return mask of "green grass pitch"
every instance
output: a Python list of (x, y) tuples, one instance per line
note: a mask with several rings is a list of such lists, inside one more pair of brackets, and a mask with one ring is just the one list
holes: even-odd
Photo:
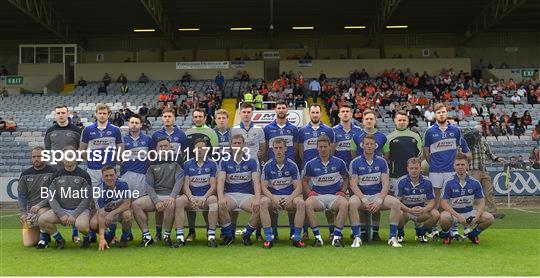
[[(492, 228), (481, 234), (481, 244), (476, 246), (467, 241), (453, 243), (449, 246), (443, 246), (441, 242), (431, 242), (426, 245), (415, 242), (412, 223), (408, 223), (404, 247), (399, 249), (388, 247), (385, 241), (365, 244), (360, 248), (336, 248), (329, 245), (326, 228), (322, 228), (325, 246), (313, 249), (311, 240), (305, 249), (293, 248), (287, 238), (288, 228), (280, 228), (280, 241), (270, 250), (261, 249), (262, 243), (258, 242), (249, 247), (244, 247), (239, 239), (231, 246), (214, 249), (206, 248), (205, 229), (198, 229), (196, 241), (182, 248), (174, 249), (164, 247), (161, 241), (145, 249), (136, 247), (140, 238), (139, 230), (135, 230), (135, 239), (126, 250), (114, 246), (104, 252), (97, 252), (97, 244), (92, 244), (91, 250), (83, 250), (69, 241), (65, 250), (54, 250), (54, 243), (46, 250), (22, 247), (21, 236), (15, 211), (2, 211), (0, 237), (0, 276), (23, 275), (39, 275), (54, 276), (59, 275), (82, 276), (110, 275), (155, 276), (180, 275), (291, 275), (398, 275), (403, 276), (416, 275), (540, 275), (540, 209), (527, 209), (523, 211), (508, 209), (503, 211), (507, 217), (497, 221)], [(388, 236), (387, 213), (383, 213), (381, 228), (381, 237)], [(345, 227), (346, 245), (350, 245), (350, 229)], [(71, 230), (62, 227), (61, 232), (67, 239), (71, 234)], [(246, 224), (246, 215), (241, 213), (239, 224)], [(286, 224), (286, 216), (281, 214), (280, 223)], [(198, 223), (202, 224), (202, 217), (198, 215)]]

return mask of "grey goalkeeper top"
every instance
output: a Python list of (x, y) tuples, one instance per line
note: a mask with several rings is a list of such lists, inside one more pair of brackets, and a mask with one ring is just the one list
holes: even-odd
[(49, 187), (49, 196), (54, 193), (53, 198), (49, 199), (49, 204), (52, 209), (59, 218), (70, 213), (73, 217), (77, 218), (84, 210), (89, 209), (92, 197), (91, 179), (88, 173), (77, 166), (74, 171), (69, 171), (62, 169), (56, 172)]
[(146, 190), (148, 195), (154, 204), (158, 203), (160, 201), (158, 195), (165, 195), (176, 199), (182, 188), (184, 177), (184, 173), (180, 165), (174, 161), (159, 161), (151, 164), (147, 171), (146, 178)]
[(55, 168), (49, 165), (45, 165), (44, 169), (37, 170), (33, 167), (27, 169), (21, 173), (18, 184), (18, 202), (19, 210), (21, 215), (26, 214), (30, 208), (36, 205), (40, 207), (44, 207), (48, 205), (47, 200), (42, 198), (41, 197), (42, 188), (48, 189), (49, 185), (56, 170)]

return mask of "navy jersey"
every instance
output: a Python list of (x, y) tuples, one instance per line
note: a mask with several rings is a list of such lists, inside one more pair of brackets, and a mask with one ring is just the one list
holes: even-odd
[(349, 130), (345, 130), (341, 124), (339, 124), (333, 127), (335, 139), (335, 148), (334, 155), (343, 160), (346, 164), (348, 168), (352, 160), (351, 149), (353, 146), (353, 138), (365, 132), (359, 127), (351, 123), (351, 127)]
[(291, 195), (294, 190), (294, 181), (300, 179), (299, 170), (296, 164), (293, 160), (289, 159), (285, 160), (283, 165), (278, 165), (276, 159), (271, 159), (265, 163), (262, 172), (261, 176), (261, 180), (268, 181), (268, 188), (271, 193), (275, 195)]
[[(376, 144), (375, 155), (379, 156), (383, 156), (382, 151), (385, 144), (387, 140), (386, 135), (379, 131), (375, 131), (373, 134), (375, 137)], [(354, 143), (356, 144), (356, 153), (358, 156), (363, 155), (363, 144), (362, 140), (368, 133), (365, 132), (357, 134), (353, 139)]]
[(150, 149), (155, 149), (157, 145), (157, 140), (161, 138), (168, 138), (171, 144), (172, 149), (175, 153), (179, 150), (183, 152), (186, 147), (187, 149), (187, 138), (185, 132), (176, 126), (174, 126), (173, 133), (168, 133), (165, 128), (165, 127), (153, 133), (151, 142)]
[(218, 129), (216, 128), (214, 129), (218, 137), (218, 146), (221, 148), (226, 147), (230, 147), (231, 141), (231, 129), (229, 128), (224, 132), (223, 133)]
[(298, 142), (298, 128), (292, 124), (288, 120), (284, 126), (280, 127), (275, 120), (273, 122), (264, 127), (264, 131), (266, 142), (268, 142), (268, 159), (274, 158), (274, 154), (272, 148), (272, 144), (274, 139), (278, 138), (282, 138), (285, 140), (287, 149), (286, 152), (286, 158), (290, 159), (295, 160), (295, 156), (296, 150), (294, 147), (294, 143)]
[(457, 146), (461, 146), (462, 152), (466, 153), (470, 151), (465, 140), (462, 140), (462, 135), (460, 129), (454, 125), (448, 124), (447, 128), (443, 131), (442, 131), (437, 123), (434, 123), (426, 132), (424, 136), (424, 147), (430, 147), (430, 163), (429, 172), (439, 173), (454, 172), (453, 164), (457, 153)]
[(298, 134), (298, 143), (303, 145), (303, 153), (302, 160), (304, 165), (310, 160), (314, 158), (318, 155), (317, 146), (317, 138), (322, 135), (325, 135), (329, 137), (331, 143), (334, 143), (334, 133), (332, 129), (321, 122), (319, 127), (315, 129), (310, 121), (306, 126), (299, 129)]
[(188, 178), (189, 182), (189, 188), (193, 196), (204, 196), (211, 187), (210, 183), (210, 179), (216, 177), (217, 173), (217, 164), (212, 160), (204, 160), (202, 164), (198, 163), (195, 158), (189, 160), (184, 163), (184, 175)]
[[(87, 164), (88, 169), (98, 170), (106, 165), (115, 166), (116, 162), (113, 156), (112, 149), (116, 147), (116, 145), (122, 143), (122, 137), (120, 129), (115, 125), (108, 123), (106, 127), (103, 129), (98, 128), (97, 123), (93, 123), (83, 129), (81, 141), (89, 146), (86, 148), (91, 152), (87, 154), (88, 161)], [(106, 147), (110, 149), (109, 153), (107, 153), (107, 157), (105, 157), (106, 152), (105, 151)]]
[(459, 178), (456, 173), (452, 179), (446, 180), (443, 186), (444, 190), (442, 198), (443, 199), (447, 200), (450, 205), (456, 212), (461, 213), (465, 213), (469, 212), (473, 210), (474, 200), (484, 198), (483, 190), (480, 183), (475, 179), (467, 175), (466, 180), (464, 185), (460, 184)]
[(349, 177), (349, 173), (347, 172), (347, 168), (344, 161), (336, 157), (331, 155), (328, 162), (324, 164), (319, 156), (307, 162), (303, 170), (303, 176), (309, 178), (309, 184), (312, 190), (319, 194), (335, 194), (341, 190), (344, 179)]
[(219, 167), (220, 171), (224, 171), (226, 175), (224, 193), (243, 193), (254, 194), (254, 186), (252, 178), (252, 174), (259, 171), (259, 164), (256, 159), (251, 158), (246, 161), (243, 160), (239, 163), (232, 159), (228, 160), (222, 160)]
[(355, 185), (351, 184), (351, 186), (358, 186), (362, 193), (366, 195), (372, 195), (377, 194), (381, 192), (383, 187), (382, 182), (382, 174), (388, 174), (388, 167), (387, 163), (385, 159), (379, 156), (374, 156), (373, 161), (368, 162), (364, 156), (360, 156), (351, 161), (350, 167), (350, 170), (349, 170), (351, 177), (358, 176), (358, 184)]
[(145, 134), (141, 133), (138, 138), (133, 138), (130, 134), (124, 135), (124, 140), (125, 150), (129, 150), (132, 152), (127, 161), (123, 161), (121, 168), (121, 175), (129, 171), (141, 174), (146, 174), (149, 165), (149, 161), (147, 158), (151, 138)]
[(128, 184), (125, 181), (117, 180), (114, 188), (111, 189), (102, 181), (100, 186), (101, 190), (99, 194), (99, 198), (97, 200), (97, 207), (100, 209), (105, 209), (106, 213), (112, 211), (116, 209), (121, 205), (124, 200), (132, 198), (130, 193)]
[(434, 198), (433, 188), (431, 183), (427, 177), (420, 175), (418, 184), (413, 184), (409, 175), (406, 175), (401, 177), (398, 181), (398, 189), (397, 196), (400, 197), (402, 203), (406, 206), (410, 208), (417, 206), (424, 207), (429, 200), (433, 200)]

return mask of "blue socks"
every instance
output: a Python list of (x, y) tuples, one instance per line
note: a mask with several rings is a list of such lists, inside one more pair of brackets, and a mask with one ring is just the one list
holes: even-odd
[(162, 226), (156, 226), (156, 234), (157, 234), (161, 235), (162, 233)]
[(61, 241), (63, 238), (61, 234), (59, 233), (61, 232), (56, 231), (58, 232), (56, 232), (52, 235), (55, 239), (57, 241)]
[(333, 224), (329, 224), (329, 228), (328, 226), (329, 230), (329, 234), (334, 234), (335, 229), (335, 225)]
[(254, 227), (249, 224), (246, 227), (246, 232), (245, 230), (244, 236), (251, 236), (255, 230), (255, 227)]
[(72, 237), (78, 236), (78, 229), (74, 226), (76, 225), (72, 225)]
[(359, 236), (360, 230), (360, 225), (353, 225), (355, 226), (351, 226), (353, 236)]
[(416, 236), (422, 236), (426, 234), (427, 230), (427, 228), (423, 227), (418, 227), (414, 229), (416, 230)]
[(320, 232), (317, 226), (315, 227), (313, 227), (312, 230), (314, 234), (315, 237), (320, 236)]
[(229, 238), (233, 238), (233, 225), (230, 224), (232, 223), (228, 223), (228, 224), (223, 225), (221, 229), (221, 232), (224, 236)]
[(344, 228), (335, 227), (334, 234), (335, 237), (342, 237), (342, 229)]
[(471, 234), (475, 237), (476, 237), (480, 234), (482, 230), (480, 228), (476, 227), (472, 230)]
[[(390, 224), (390, 232), (389, 236), (390, 238), (392, 237), (396, 237), (397, 233), (398, 225), (394, 224)], [(375, 230), (374, 228), (374, 233), (376, 233)]]
[(267, 228), (263, 228), (266, 240), (267, 241), (272, 241), (274, 238), (273, 232), (273, 228), (271, 227), (265, 227)]
[(128, 239), (130, 232), (129, 230), (126, 231), (122, 230), (121, 240), (124, 241)]
[(301, 240), (302, 228), (303, 227), (294, 227), (294, 239), (295, 241), (299, 241)]

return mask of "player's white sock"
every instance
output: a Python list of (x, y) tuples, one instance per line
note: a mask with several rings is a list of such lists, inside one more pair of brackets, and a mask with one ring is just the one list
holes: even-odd
[(215, 241), (215, 235), (209, 235), (208, 238), (208, 240), (210, 240), (214, 239)]
[(322, 241), (322, 236), (321, 235), (317, 235), (314, 237), (322, 242), (323, 240)]
[(177, 241), (180, 241), (184, 242), (185, 240), (184, 241), (184, 236), (183, 235), (181, 236), (177, 236)]

